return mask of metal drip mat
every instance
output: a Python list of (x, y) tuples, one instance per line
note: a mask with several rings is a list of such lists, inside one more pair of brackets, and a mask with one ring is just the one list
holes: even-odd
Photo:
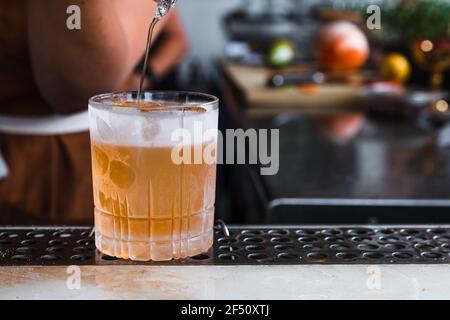
[[(316, 227), (252, 227), (232, 226), (228, 228), (216, 227), (214, 247), (208, 252), (188, 259), (166, 262), (133, 262), (103, 255), (95, 249), (94, 240), (91, 234), (91, 228), (0, 228), (0, 266), (73, 265), (253, 265), (258, 264), (281, 265), (307, 264), (450, 264), (450, 227), (419, 226), (415, 227), (346, 227), (332, 228)], [(229, 236), (223, 234), (228, 232)]]

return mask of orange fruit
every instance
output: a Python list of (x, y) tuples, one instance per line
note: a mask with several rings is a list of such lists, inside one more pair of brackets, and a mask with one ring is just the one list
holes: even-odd
[(407, 58), (402, 55), (398, 53), (391, 53), (384, 57), (381, 61), (379, 66), (381, 75), (384, 80), (393, 81), (397, 83), (405, 83), (409, 79), (411, 72), (411, 67), (409, 62)]
[(328, 69), (335, 70), (352, 70), (360, 68), (368, 59), (370, 50), (368, 40), (362, 31), (353, 23), (346, 21), (338, 21), (327, 24), (320, 30), (316, 44), (316, 52), (317, 58), (322, 66)]

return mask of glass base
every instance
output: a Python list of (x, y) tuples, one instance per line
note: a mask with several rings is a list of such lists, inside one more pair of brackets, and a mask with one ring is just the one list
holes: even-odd
[(104, 254), (115, 257), (125, 259), (130, 259), (136, 261), (168, 261), (174, 259), (180, 259), (194, 256), (206, 252), (212, 247), (214, 234), (212, 229), (207, 232), (198, 236), (182, 240), (169, 241), (140, 242), (121, 240), (107, 237), (96, 231), (95, 240), (97, 249)]
[(213, 229), (214, 207), (207, 210), (187, 216), (162, 219), (153, 219), (114, 215), (96, 208), (95, 213), (95, 240), (97, 249), (103, 253), (110, 256), (138, 261), (165, 261), (190, 257), (206, 252), (212, 247), (214, 234)]

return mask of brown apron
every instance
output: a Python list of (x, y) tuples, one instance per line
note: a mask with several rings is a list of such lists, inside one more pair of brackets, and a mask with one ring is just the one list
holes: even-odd
[[(90, 161), (89, 136), (87, 132), (82, 133), (56, 136), (40, 136), (0, 134), (0, 151), (6, 161), (9, 171), (7, 178), (0, 181), (0, 225), (29, 224), (91, 224), (93, 219), (92, 188)], [(27, 31), (26, 0), (2, 0), (0, 4), (0, 84), (0, 114), (17, 115), (48, 115), (52, 112), (42, 99), (34, 82), (29, 57), (27, 41)]]

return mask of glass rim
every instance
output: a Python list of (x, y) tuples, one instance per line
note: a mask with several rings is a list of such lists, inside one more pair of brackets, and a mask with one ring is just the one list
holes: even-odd
[[(213, 95), (209, 94), (192, 91), (171, 91), (157, 90), (153, 91), (151, 90), (149, 91), (145, 91), (142, 93), (144, 97), (148, 94), (152, 95), (156, 95), (167, 96), (168, 98), (167, 102), (171, 102), (168, 97), (176, 98), (178, 96), (182, 96), (195, 98), (196, 97), (200, 99), (202, 98), (206, 101), (199, 101), (198, 105), (202, 107), (211, 107), (206, 110), (206, 112), (218, 109), (219, 98)], [(115, 108), (121, 108), (121, 105), (116, 105), (111, 101), (115, 97), (127, 97), (127, 95), (137, 95), (137, 91), (124, 91), (122, 92), (117, 92), (105, 93), (93, 96), (89, 100), (89, 107), (92, 107), (105, 110), (111, 110)], [(126, 108), (129, 110), (138, 110), (141, 108), (137, 106), (127, 106)], [(154, 102), (165, 102), (164, 98), (159, 100), (155, 100)], [(143, 101), (152, 102), (152, 100), (147, 100), (144, 98)], [(109, 102), (104, 102), (108, 100), (109, 98)], [(184, 104), (181, 101), (180, 104)], [(191, 103), (195, 103), (194, 101)]]

